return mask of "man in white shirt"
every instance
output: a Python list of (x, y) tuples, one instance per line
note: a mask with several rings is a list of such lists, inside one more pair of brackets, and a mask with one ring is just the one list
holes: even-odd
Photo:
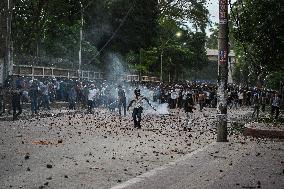
[(241, 107), (243, 104), (244, 95), (243, 97), (243, 91), (239, 91), (238, 94), (239, 106)]
[(93, 84), (91, 84), (90, 89), (88, 91), (88, 112), (91, 113), (92, 113), (92, 110), (94, 106), (94, 101), (97, 91), (95, 88), (95, 85)]
[(140, 90), (141, 89), (135, 89), (134, 91), (135, 95), (134, 99), (130, 101), (129, 105), (128, 105), (127, 109), (128, 111), (130, 106), (131, 108), (132, 104), (134, 107), (132, 115), (134, 123), (134, 128), (142, 129), (141, 128), (141, 116), (143, 109), (143, 100), (146, 100), (147, 103), (156, 111), (156, 110), (151, 104), (147, 98), (141, 95)]
[(178, 100), (176, 100), (178, 96), (177, 97), (177, 92), (174, 90), (171, 91), (171, 97), (170, 95), (171, 101), (171, 107), (172, 109), (176, 108), (176, 101)]
[(277, 120), (280, 112), (280, 108), (281, 100), (277, 92), (275, 92), (274, 95), (271, 100), (271, 117), (272, 119), (275, 112), (275, 120)]

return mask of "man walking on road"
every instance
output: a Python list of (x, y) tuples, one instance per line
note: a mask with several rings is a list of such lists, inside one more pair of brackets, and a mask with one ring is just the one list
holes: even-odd
[(135, 89), (134, 91), (135, 95), (134, 99), (130, 101), (129, 105), (128, 105), (127, 109), (128, 111), (130, 106), (131, 107), (132, 104), (134, 104), (134, 107), (132, 115), (134, 123), (134, 128), (142, 129), (141, 128), (141, 116), (143, 109), (143, 100), (146, 100), (149, 105), (156, 111), (156, 109), (152, 106), (147, 98), (143, 96), (141, 96), (140, 89)]
[(95, 98), (97, 93), (97, 89), (96, 91), (95, 86), (94, 84), (91, 84), (90, 89), (88, 91), (88, 111), (89, 113), (93, 113), (94, 103)]
[(42, 101), (43, 107), (47, 109), (47, 110), (51, 110), (50, 105), (49, 89), (48, 82), (46, 81), (43, 83), (42, 83), (41, 87), (40, 87), (42, 95)]
[[(13, 121), (17, 119), (20, 114), (22, 113), (21, 100), (21, 92), (19, 88), (18, 88), (14, 90), (12, 90), (12, 100), (13, 116)], [(17, 111), (18, 109), (18, 113)]]
[(252, 99), (253, 103), (253, 107), (254, 109), (252, 116), (253, 119), (254, 117), (256, 112), (256, 116), (257, 120), (259, 117), (260, 103), (260, 97), (258, 93), (255, 93), (253, 97), (253, 101)]
[(277, 92), (276, 92), (272, 98), (271, 101), (271, 106), (272, 104), (271, 109), (271, 117), (273, 120), (273, 116), (275, 112), (275, 120), (277, 120), (279, 115), (280, 109), (280, 100), (281, 100)]
[(39, 91), (38, 86), (35, 80), (31, 82), (33, 83), (32, 84), (29, 91), (29, 95), (31, 103), (31, 107), (32, 115), (37, 114), (38, 112), (38, 103)]
[(123, 106), (124, 116), (126, 116), (126, 100), (125, 91), (123, 90), (121, 85), (119, 85), (118, 88), (118, 104), (119, 114), (121, 117), (121, 110)]
[(192, 116), (193, 110), (197, 109), (194, 106), (194, 105), (193, 101), (192, 96), (191, 94), (188, 94), (187, 93), (186, 98), (184, 102), (184, 110), (186, 114), (186, 120), (184, 128), (185, 132), (186, 130), (190, 130), (192, 125), (191, 126), (192, 122)]
[(202, 111), (204, 106), (205, 98), (205, 96), (203, 92), (201, 91), (200, 90), (198, 97), (198, 102), (200, 107), (200, 111)]

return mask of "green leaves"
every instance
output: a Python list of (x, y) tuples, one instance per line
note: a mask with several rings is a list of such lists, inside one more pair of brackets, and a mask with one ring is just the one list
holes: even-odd
[(270, 72), (265, 78), (264, 81), (267, 87), (274, 90), (278, 90), (282, 88), (280, 87), (283, 87), (284, 83), (284, 72), (283, 70), (279, 70), (279, 71)]
[(159, 8), (161, 13), (160, 16), (160, 22), (163, 22), (164, 19), (170, 18), (176, 20), (179, 25), (182, 25), (190, 23), (195, 29), (197, 31), (205, 32), (205, 29), (208, 22), (209, 24), (209, 13), (205, 6), (206, 2), (205, 0), (178, 0), (174, 1), (170, 0), (161, 0), (159, 4)]
[[(235, 2), (232, 14), (238, 19), (240, 25), (236, 25), (233, 33), (238, 45), (242, 47), (236, 48), (236, 52), (241, 55), (237, 60), (245, 65), (248, 65), (252, 70), (252, 74), (259, 82), (263, 83), (265, 76), (269, 74), (284, 68), (283, 57), (283, 34), (284, 36), (283, 27), (284, 22), (281, 18), (284, 16), (283, 1), (279, 0), (272, 1), (268, 0), (245, 0), (242, 5), (239, 1)], [(255, 83), (251, 84), (255, 86)]]
[[(175, 75), (177, 80), (180, 72), (186, 72), (196, 65), (201, 66), (206, 62), (205, 50), (204, 46), (205, 42), (205, 38), (204, 29), (208, 21), (208, 12), (205, 6), (205, 0), (180, 0), (176, 1), (166, 0), (156, 1), (158, 0), (107, 0), (103, 1), (99, 0), (30, 0), (28, 1), (14, 1), (12, 30), (13, 34), (14, 54), (21, 60), (20, 56), (25, 56), (32, 57), (38, 61), (39, 65), (41, 59), (53, 61), (53, 59), (63, 59), (75, 68), (78, 62), (78, 55), (80, 40), (80, 32), (81, 26), (83, 31), (82, 48), (82, 64), (88, 67), (91, 65), (97, 65), (102, 68), (101, 63), (108, 63), (105, 58), (109, 52), (120, 54), (127, 63), (137, 71), (145, 73), (152, 73), (158, 76), (160, 71), (161, 53), (164, 57), (165, 71), (168, 74)], [(181, 36), (177, 37), (176, 32), (182, 32)], [(82, 25), (81, 14), (83, 17), (83, 28)], [(189, 28), (190, 23), (194, 28)]]

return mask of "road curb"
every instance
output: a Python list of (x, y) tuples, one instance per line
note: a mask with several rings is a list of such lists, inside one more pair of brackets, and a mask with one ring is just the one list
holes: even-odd
[(249, 136), (259, 138), (273, 138), (284, 139), (284, 131), (282, 130), (272, 130), (264, 129), (252, 128), (246, 127), (243, 132), (244, 136)]

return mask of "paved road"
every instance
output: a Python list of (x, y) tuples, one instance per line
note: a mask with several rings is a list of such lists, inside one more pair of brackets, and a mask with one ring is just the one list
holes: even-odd
[[(19, 121), (0, 121), (0, 188), (96, 188), (109, 188), (123, 182), (153, 170), (171, 162), (189, 153), (206, 146), (216, 140), (215, 126), (214, 122), (216, 115), (215, 109), (207, 109), (202, 112), (196, 111), (193, 116), (194, 122), (191, 132), (183, 131), (182, 124), (185, 120), (185, 115), (183, 111), (174, 110), (168, 115), (154, 115), (146, 111), (143, 115), (143, 130), (134, 129), (130, 114), (120, 119), (116, 113), (112, 113), (102, 109), (97, 109), (94, 114), (86, 114), (78, 112), (55, 111), (44, 113), (40, 116), (28, 117), (24, 113)], [(242, 120), (246, 118), (248, 109), (234, 110), (229, 113), (229, 119)], [(230, 141), (237, 144), (241, 141), (249, 141), (260, 142), (257, 140), (243, 137), (230, 131)], [(200, 165), (205, 166), (200, 170), (207, 170), (207, 165), (211, 157), (199, 160)], [(188, 178), (182, 178), (182, 171), (177, 171), (177, 180), (188, 180)], [(194, 164), (190, 170), (190, 174), (200, 169)], [(212, 157), (216, 161), (223, 161), (225, 157)], [(196, 179), (196, 184), (204, 178), (197, 179), (193, 173), (192, 178)], [(152, 188), (150, 185), (142, 188)], [(186, 155), (186, 159), (193, 155)], [(233, 166), (237, 165), (233, 162)]]
[(250, 141), (235, 143), (213, 143), (205, 147), (187, 155), (171, 163), (153, 170), (144, 174), (119, 185), (112, 187), (112, 189), (178, 189), (201, 188), (216, 189), (251, 188), (284, 189), (284, 141), (266, 141), (260, 140), (258, 141)]

